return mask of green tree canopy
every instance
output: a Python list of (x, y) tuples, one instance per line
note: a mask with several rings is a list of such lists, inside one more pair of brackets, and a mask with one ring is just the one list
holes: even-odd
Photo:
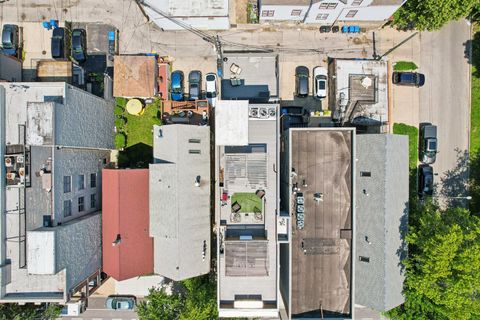
[(437, 30), (450, 21), (467, 17), (475, 7), (479, 5), (479, 0), (408, 0), (394, 15), (394, 24), (401, 29), (407, 29), (414, 28), (418, 30)]
[(44, 305), (40, 306), (32, 304), (20, 305), (13, 303), (8, 303), (4, 304), (0, 304), (0, 320), (35, 320), (39, 319), (46, 320), (53, 320), (58, 318), (61, 312), (62, 306), (54, 304)]
[(411, 215), (409, 231), (406, 239), (409, 245), (409, 256), (405, 263), (406, 271), (406, 278), (404, 286), (405, 304), (386, 313), (392, 319), (412, 320), (433, 319), (439, 320), (462, 319), (480, 319), (480, 219), (464, 208), (450, 208), (442, 211), (434, 203), (428, 203), (424, 205), (411, 204)]
[(216, 284), (210, 275), (199, 277), (186, 280), (179, 283), (181, 287), (180, 290), (174, 289), (172, 294), (167, 294), (164, 289), (154, 288), (150, 289), (149, 295), (137, 307), (137, 312), (141, 320), (151, 320), (166, 319), (171, 320), (178, 319), (185, 320), (189, 319), (203, 320), (218, 319), (216, 300)]

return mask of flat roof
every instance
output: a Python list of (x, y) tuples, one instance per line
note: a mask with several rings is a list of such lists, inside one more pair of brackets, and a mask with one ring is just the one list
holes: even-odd
[(188, 1), (180, 0), (147, 0), (146, 2), (151, 5), (174, 17), (203, 17), (228, 16), (229, 10), (229, 0), (192, 0)]
[[(211, 230), (210, 211), (210, 127), (178, 124), (154, 126), (154, 164), (150, 164), (149, 184), (150, 188), (150, 234), (154, 239), (154, 272), (177, 281), (205, 274), (210, 271), (210, 234)], [(197, 187), (196, 181), (200, 182)]]
[(243, 146), (248, 145), (249, 124), (248, 115), (248, 101), (244, 100), (235, 101), (231, 100), (219, 100), (215, 109), (215, 144), (218, 146)]
[(138, 55), (122, 55), (114, 57), (114, 82), (113, 95), (116, 97), (153, 97), (157, 92), (157, 76), (158, 72), (157, 68), (156, 57), (152, 56)]
[[(290, 170), (296, 173), (291, 179), (292, 190), (296, 184), (304, 197), (304, 229), (298, 229), (296, 219), (296, 197), (292, 195), (290, 210), (292, 219), (291, 294), (291, 314), (296, 315), (318, 315), (321, 309), (324, 315), (333, 314), (349, 315), (352, 311), (351, 289), (352, 271), (351, 251), (352, 247), (352, 190), (353, 150), (354, 129), (290, 129), (289, 145), (290, 159)], [(321, 193), (324, 200), (318, 202), (314, 200), (314, 193)]]
[[(228, 59), (223, 64), (224, 79), (236, 78), (244, 81), (241, 86), (255, 86), (251, 89), (247, 89), (247, 93), (251, 91), (254, 93), (258, 92), (263, 86), (267, 86), (271, 97), (277, 97), (279, 92), (278, 88), (279, 84), (278, 73), (278, 57), (276, 54), (266, 53), (227, 53), (223, 56)], [(232, 94), (237, 91), (241, 94), (245, 94), (237, 87), (231, 87)], [(237, 65), (240, 69), (233, 67), (231, 65)], [(243, 99), (246, 97), (239, 97), (236, 99)], [(222, 91), (223, 89), (223, 82), (222, 83)]]

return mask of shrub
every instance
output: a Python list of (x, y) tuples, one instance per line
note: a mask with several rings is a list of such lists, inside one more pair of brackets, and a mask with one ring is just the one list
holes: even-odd
[(114, 141), (116, 149), (121, 149), (125, 147), (126, 143), (126, 138), (125, 134), (121, 133), (117, 133), (115, 136)]
[(123, 108), (119, 106), (115, 106), (114, 110), (114, 114), (117, 116), (122, 116), (124, 112), (124, 109)]
[(394, 71), (408, 71), (415, 70), (418, 68), (416, 64), (414, 62), (406, 61), (399, 61), (395, 63), (394, 67)]
[(115, 120), (115, 127), (117, 127), (117, 129), (123, 129), (125, 125), (126, 122), (124, 118), (120, 117)]

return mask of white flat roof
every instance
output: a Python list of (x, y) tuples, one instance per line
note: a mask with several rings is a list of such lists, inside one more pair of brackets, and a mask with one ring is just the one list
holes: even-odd
[(248, 135), (249, 121), (248, 108), (249, 104), (248, 100), (222, 100), (217, 102), (217, 105), (215, 109), (215, 141), (217, 146), (243, 146), (248, 145)]

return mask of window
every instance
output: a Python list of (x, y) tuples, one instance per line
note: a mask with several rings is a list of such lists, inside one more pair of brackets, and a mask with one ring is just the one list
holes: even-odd
[(194, 150), (190, 149), (189, 152), (191, 154), (199, 154), (202, 152), (199, 150)]
[(64, 217), (68, 217), (71, 216), (72, 213), (71, 208), (71, 200), (65, 200), (63, 204), (63, 211)]
[(371, 172), (363, 171), (361, 171), (360, 174), (361, 177), (371, 177)]
[(263, 10), (262, 13), (262, 17), (272, 17), (274, 16), (274, 12), (276, 11), (272, 10)]
[(90, 199), (90, 208), (92, 208), (92, 209), (96, 207), (96, 194), (91, 194)]
[(199, 139), (189, 139), (188, 142), (191, 143), (201, 143), (201, 140)]
[(357, 15), (358, 10), (349, 10), (347, 14), (346, 13), (346, 18), (351, 18), (355, 17), (356, 13)]
[(338, 4), (336, 3), (321, 3), (319, 7), (319, 9), (323, 9), (332, 10), (336, 8)]
[(71, 192), (71, 176), (64, 176), (63, 179), (63, 185), (64, 193), (68, 193)]
[(291, 12), (291, 16), (300, 16), (302, 11), (303, 10), (292, 10)]
[(84, 209), (84, 197), (79, 197), (78, 200), (78, 212), (80, 212), (84, 211), (85, 207)]
[(77, 186), (78, 190), (82, 190), (85, 189), (85, 176), (83, 175), (78, 175), (77, 178)]
[(92, 188), (96, 188), (96, 173), (92, 173), (91, 175), (90, 173), (90, 187)]
[(318, 14), (316, 18), (316, 20), (326, 20), (328, 18), (329, 14)]
[(367, 262), (368, 264), (369, 260), (369, 257), (359, 256), (359, 260), (363, 262)]
[(362, 4), (363, 0), (355, 0), (352, 2), (352, 6), (358, 6)]

